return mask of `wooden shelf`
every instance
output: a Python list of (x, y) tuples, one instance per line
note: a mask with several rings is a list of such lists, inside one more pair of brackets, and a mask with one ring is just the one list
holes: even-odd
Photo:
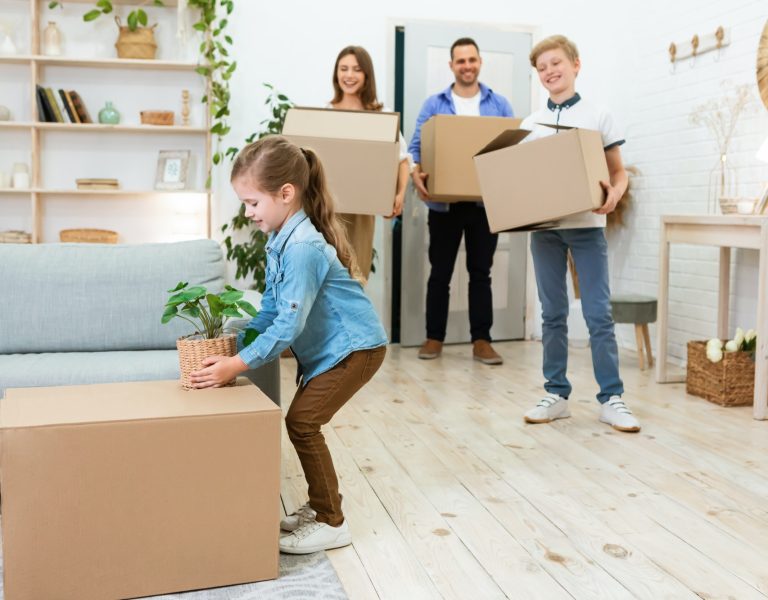
[(84, 133), (91, 132), (112, 132), (172, 134), (192, 134), (205, 135), (209, 132), (206, 128), (186, 126), (171, 126), (143, 125), (139, 124), (131, 125), (120, 124), (114, 125), (95, 123), (87, 124), (34, 122), (0, 122), (0, 129), (6, 128), (17, 129), (36, 129), (46, 131), (58, 131)]
[[(141, 0), (112, 0), (112, 4), (119, 5), (129, 5), (136, 6), (141, 5)], [(69, 4), (94, 4), (94, 0), (65, 0)], [(167, 7), (175, 7), (179, 4), (177, 0), (163, 0), (164, 5)], [(153, 4), (146, 4), (150, 9), (153, 8)], [(161, 6), (156, 8), (162, 8)]]
[(60, 56), (30, 55), (17, 55), (15, 56), (0, 56), (0, 63), (29, 64), (34, 63), (45, 66), (72, 66), (77, 67), (139, 69), (156, 70), (169, 70), (195, 72), (198, 63), (179, 61), (155, 60), (108, 58), (95, 58)]
[(83, 195), (85, 196), (90, 195), (131, 196), (145, 196), (191, 194), (208, 194), (207, 190), (127, 190), (123, 189), (111, 190), (90, 190), (68, 189), (55, 189), (33, 188), (32, 192), (44, 195), (53, 195), (64, 196), (73, 195), (78, 196)]

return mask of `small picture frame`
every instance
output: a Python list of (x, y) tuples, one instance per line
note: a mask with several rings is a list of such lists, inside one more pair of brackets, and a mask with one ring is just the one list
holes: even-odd
[(183, 190), (187, 188), (189, 170), (190, 154), (190, 150), (160, 150), (158, 158), (157, 169), (155, 183), (155, 189), (160, 190)]
[(754, 206), (753, 215), (759, 215), (768, 214), (768, 184), (766, 184), (763, 190), (761, 196), (757, 200)]

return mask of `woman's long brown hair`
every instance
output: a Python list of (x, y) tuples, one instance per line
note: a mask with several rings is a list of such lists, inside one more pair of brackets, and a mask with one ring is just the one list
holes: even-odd
[(383, 106), (377, 99), (375, 77), (372, 60), (368, 52), (362, 46), (348, 46), (341, 50), (336, 60), (334, 67), (332, 80), (334, 91), (334, 97), (331, 102), (334, 106), (341, 101), (344, 95), (338, 80), (338, 71), (339, 63), (343, 57), (350, 55), (354, 55), (360, 68), (365, 76), (365, 80), (359, 94), (364, 110), (381, 111)]
[(323, 236), (327, 243), (333, 246), (342, 265), (346, 267), (352, 277), (359, 279), (360, 274), (354, 254), (343, 227), (336, 216), (333, 198), (328, 189), (326, 176), (321, 162), (313, 150), (306, 148), (300, 148), (282, 136), (273, 135), (265, 137), (247, 146), (240, 151), (234, 162), (230, 180), (246, 175), (257, 188), (271, 195), (276, 195), (283, 185), (290, 183), (295, 187), (301, 199), (303, 209), (315, 227)]

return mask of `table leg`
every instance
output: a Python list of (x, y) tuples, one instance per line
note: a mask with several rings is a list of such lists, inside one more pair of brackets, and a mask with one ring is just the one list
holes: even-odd
[(657, 348), (656, 381), (662, 383), (667, 381), (667, 332), (669, 273), (669, 243), (667, 237), (667, 225), (662, 221), (660, 228), (659, 273), (658, 304), (657, 335)]
[(730, 267), (731, 247), (720, 247), (719, 272), (719, 287), (718, 310), (717, 335), (721, 340), (725, 340), (729, 339), (729, 311), (730, 289)]
[(757, 344), (755, 356), (755, 381), (753, 415), (755, 419), (763, 420), (768, 418), (768, 306), (765, 306), (768, 302), (768, 223), (763, 222), (761, 229), (761, 246), (759, 252), (759, 267), (757, 305), (758, 305), (756, 330), (757, 334)]
[(638, 361), (640, 372), (645, 370), (644, 358), (643, 345), (644, 342), (642, 332), (642, 324), (634, 324), (635, 329), (636, 341), (637, 347)]

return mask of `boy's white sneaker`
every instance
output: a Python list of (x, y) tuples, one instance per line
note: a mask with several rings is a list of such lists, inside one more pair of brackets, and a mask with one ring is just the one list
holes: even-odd
[(558, 419), (567, 418), (571, 416), (568, 406), (567, 400), (556, 394), (548, 394), (540, 400), (535, 407), (527, 411), (524, 416), (525, 422), (534, 424), (545, 423)]
[(317, 513), (310, 507), (309, 502), (307, 502), (290, 515), (287, 516), (280, 521), (280, 529), (284, 531), (291, 532), (295, 530), (304, 523), (307, 522), (314, 521)]
[(291, 533), (280, 538), (279, 545), (280, 552), (291, 554), (307, 554), (346, 546), (352, 543), (351, 534), (346, 520), (336, 528), (325, 523), (319, 522), (314, 519), (301, 525)]
[(600, 421), (610, 425), (615, 429), (624, 432), (638, 432), (641, 428), (639, 422), (634, 416), (632, 412), (626, 405), (620, 396), (614, 395), (606, 402), (602, 404), (601, 408)]

